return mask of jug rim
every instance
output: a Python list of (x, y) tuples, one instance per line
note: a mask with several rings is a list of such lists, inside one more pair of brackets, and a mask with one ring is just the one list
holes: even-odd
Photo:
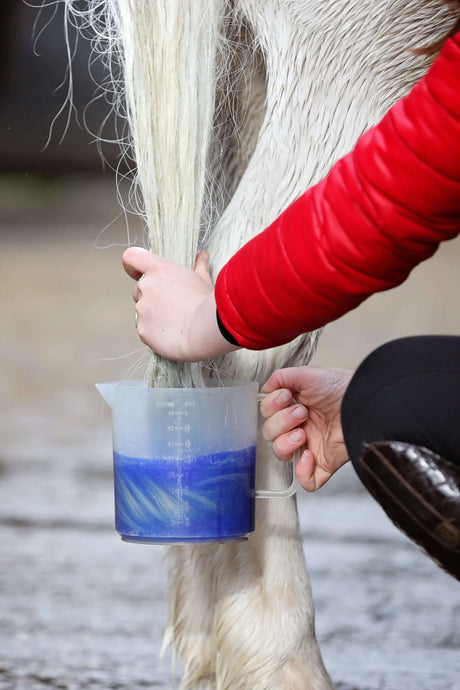
[(154, 391), (155, 390), (181, 392), (216, 390), (220, 389), (225, 390), (231, 388), (260, 386), (257, 381), (228, 379), (222, 378), (220, 380), (208, 378), (204, 378), (205, 386), (201, 387), (191, 388), (155, 387), (149, 386), (147, 381), (143, 379), (131, 379), (116, 381), (109, 381), (94, 384), (97, 386), (110, 386), (124, 388), (128, 388)]

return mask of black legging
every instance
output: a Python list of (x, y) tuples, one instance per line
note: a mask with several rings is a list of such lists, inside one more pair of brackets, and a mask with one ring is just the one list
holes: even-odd
[(342, 405), (342, 422), (345, 441), (352, 462), (359, 475), (359, 460), (364, 446), (375, 441), (401, 441), (425, 447), (456, 464), (460, 464), (460, 336), (419, 336), (404, 338), (387, 343), (370, 354), (357, 369), (345, 394)]

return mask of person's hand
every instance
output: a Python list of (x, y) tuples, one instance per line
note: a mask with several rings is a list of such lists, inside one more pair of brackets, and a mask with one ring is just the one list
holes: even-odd
[(197, 256), (195, 271), (168, 261), (142, 248), (133, 247), (124, 251), (122, 259), (124, 268), (130, 277), (136, 281), (133, 290), (133, 296), (136, 303), (137, 327), (140, 339), (158, 354), (172, 360), (181, 361), (197, 361), (236, 349), (220, 333), (216, 318), (216, 309), (213, 286), (209, 271), (209, 254), (201, 251)]
[(265, 420), (262, 430), (265, 439), (273, 442), (274, 453), (280, 460), (290, 461), (295, 451), (305, 446), (296, 468), (297, 480), (306, 491), (314, 491), (322, 486), (348, 459), (347, 453), (343, 437), (340, 414), (342, 399), (352, 375), (348, 370), (305, 366), (277, 370), (270, 377), (263, 387), (262, 392), (270, 394), (261, 402), (260, 408)]

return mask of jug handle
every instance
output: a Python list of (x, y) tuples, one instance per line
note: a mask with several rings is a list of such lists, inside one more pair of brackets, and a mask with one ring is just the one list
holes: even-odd
[[(293, 455), (292, 466), (292, 480), (290, 485), (286, 489), (280, 490), (255, 490), (255, 498), (288, 498), (295, 494), (299, 486), (296, 475), (296, 466), (300, 456), (300, 450), (296, 450)], [(267, 394), (258, 394), (257, 397), (258, 403), (265, 398)]]

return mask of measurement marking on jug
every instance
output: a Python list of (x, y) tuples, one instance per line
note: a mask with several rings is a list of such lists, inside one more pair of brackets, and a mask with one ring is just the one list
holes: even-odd
[(182, 479), (183, 475), (182, 470), (182, 464), (180, 461), (178, 471), (178, 486), (177, 490), (178, 502), (178, 517), (179, 523), (184, 523), (184, 507), (183, 490)]
[(169, 441), (167, 445), (168, 445), (168, 448), (191, 448), (191, 443), (190, 439), (185, 441)]

